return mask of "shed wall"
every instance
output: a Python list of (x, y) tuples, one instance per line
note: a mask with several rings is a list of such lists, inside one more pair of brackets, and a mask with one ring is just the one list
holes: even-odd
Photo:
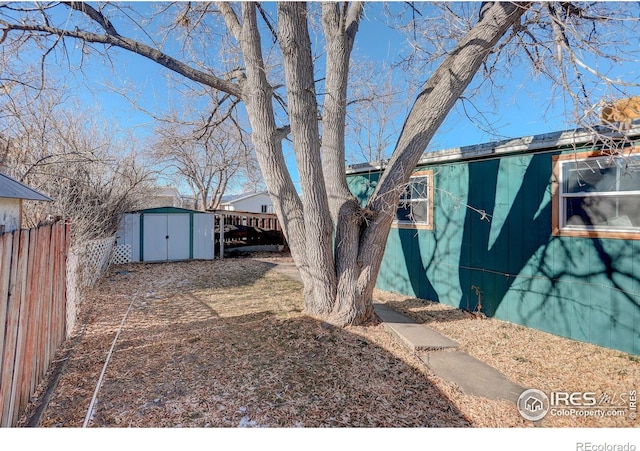
[(125, 214), (119, 225), (116, 235), (116, 245), (129, 245), (131, 252), (131, 262), (140, 262), (140, 214), (129, 214)]
[(193, 259), (214, 259), (214, 216), (209, 214), (194, 214), (193, 235)]
[[(552, 236), (552, 156), (557, 153), (522, 154), (487, 160), (441, 164), (418, 168), (435, 170), (434, 230), (391, 229), (377, 284), (380, 289), (431, 300), (474, 311), (479, 308), (486, 315), (570, 338), (640, 355), (640, 240), (564, 237)], [(363, 200), (369, 195), (378, 174), (351, 176), (350, 181), (351, 190)]]

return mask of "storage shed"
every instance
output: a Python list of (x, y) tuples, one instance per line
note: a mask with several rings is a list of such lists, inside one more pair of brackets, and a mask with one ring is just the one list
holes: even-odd
[[(588, 130), (567, 131), (427, 153), (421, 159), (403, 197), (388, 238), (377, 284), (380, 289), (438, 302), (573, 339), (640, 355), (640, 127), (636, 125), (624, 136), (600, 129), (611, 138), (604, 141)], [(350, 166), (348, 177), (352, 192), (364, 203), (374, 188), (384, 164), (364, 164)]]
[(214, 259), (214, 214), (174, 207), (162, 207), (141, 210), (128, 213), (123, 217), (116, 235), (116, 254), (120, 256), (118, 261), (147, 262), (176, 261), (194, 259)]

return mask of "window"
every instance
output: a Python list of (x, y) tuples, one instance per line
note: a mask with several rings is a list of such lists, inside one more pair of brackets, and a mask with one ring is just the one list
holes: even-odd
[(394, 222), (394, 226), (401, 228), (410, 228), (433, 229), (433, 171), (429, 170), (414, 173), (401, 196), (399, 204)]
[(556, 235), (635, 239), (640, 239), (640, 153), (635, 154), (631, 153), (624, 156), (595, 156), (587, 154), (571, 155), (556, 157), (555, 173), (554, 218), (553, 230)]
[(261, 213), (267, 213), (268, 211), (268, 205), (261, 205)]

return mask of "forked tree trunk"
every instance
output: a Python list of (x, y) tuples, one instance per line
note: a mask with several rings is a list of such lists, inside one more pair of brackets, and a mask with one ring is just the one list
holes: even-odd
[(274, 211), (279, 218), (282, 229), (303, 282), (304, 288), (303, 294), (305, 310), (314, 315), (326, 315), (330, 310), (332, 299), (317, 297), (315, 288), (319, 280), (317, 276), (318, 272), (314, 271), (315, 279), (307, 261), (305, 223), (302, 204), (288, 171), (281, 144), (286, 132), (277, 127), (272, 103), (273, 99), (272, 89), (268, 82), (262, 54), (260, 34), (257, 26), (256, 7), (251, 2), (242, 3), (242, 26), (231, 12), (226, 13), (225, 9), (229, 6), (223, 3), (219, 5), (229, 28), (240, 44), (246, 67), (246, 79), (243, 84), (243, 91), (242, 95), (252, 127), (252, 137), (258, 161), (274, 207)]
[[(264, 64), (255, 3), (241, 2), (241, 19), (229, 3), (219, 1), (217, 10), (223, 16), (229, 30), (240, 45), (246, 75), (217, 77), (210, 71), (199, 70), (146, 44), (119, 34), (102, 12), (82, 2), (63, 2), (83, 14), (105, 33), (72, 29), (63, 30), (44, 24), (2, 22), (4, 41), (10, 33), (24, 32), (79, 39), (86, 42), (118, 47), (145, 57), (193, 81), (223, 92), (244, 102), (252, 130), (252, 139), (267, 188), (304, 284), (304, 302), (307, 313), (324, 317), (338, 324), (363, 324), (373, 318), (372, 294), (380, 267), (388, 234), (400, 195), (398, 188), (406, 183), (432, 137), (496, 44), (520, 18), (530, 3), (486, 2), (480, 20), (464, 37), (422, 88), (405, 123), (391, 159), (365, 209), (361, 208), (349, 191), (346, 183), (344, 161), (344, 135), (349, 59), (363, 7), (359, 2), (327, 3), (322, 6), (323, 24), (327, 44), (324, 107), (321, 113), (317, 101), (305, 3), (297, 2), (278, 4), (278, 36), (285, 64), (287, 99), (291, 125), (277, 128), (273, 107), (273, 90), (267, 79), (268, 68)], [(282, 141), (291, 131), (304, 198), (304, 206), (296, 191), (283, 156)], [(322, 143), (319, 136), (317, 120), (322, 115)], [(7, 150), (0, 149), (0, 161)]]
[[(399, 200), (398, 187), (406, 183), (431, 139), (444, 120), (456, 101), (467, 87), (489, 53), (515, 22), (519, 20), (528, 5), (496, 2), (486, 13), (424, 85), (416, 100), (406, 121), (389, 163), (377, 185), (366, 210), (357, 214), (344, 202), (344, 216), (339, 218), (336, 230), (342, 230), (343, 239), (336, 243), (336, 269), (341, 268), (338, 272), (338, 290), (332, 317), (333, 321), (340, 324), (364, 324), (373, 317), (372, 297), (390, 228)], [(357, 252), (353, 252), (356, 231), (358, 231)], [(341, 246), (348, 251), (340, 252)]]
[(304, 198), (302, 206), (286, 168), (281, 146), (282, 132), (276, 128), (272, 105), (272, 96), (262, 58), (254, 4), (243, 4), (243, 25), (238, 33), (247, 69), (247, 77), (243, 87), (243, 97), (252, 126), (252, 135), (262, 171), (294, 259), (303, 279), (305, 309), (309, 314), (322, 317), (336, 324), (364, 324), (375, 318), (372, 305), (372, 297), (387, 238), (399, 198), (398, 187), (406, 183), (427, 145), (456, 101), (471, 81), (483, 61), (500, 39), (525, 11), (527, 5), (496, 2), (423, 86), (406, 121), (390, 162), (381, 178), (367, 207), (362, 209), (347, 189), (344, 161), (344, 129), (348, 61), (362, 6), (351, 6), (347, 12), (329, 4), (323, 6), (323, 21), (327, 43), (327, 72), (322, 144), (320, 140), (317, 122), (319, 112), (316, 97), (305, 4), (296, 2), (278, 4), (278, 36), (284, 60), (291, 131)]

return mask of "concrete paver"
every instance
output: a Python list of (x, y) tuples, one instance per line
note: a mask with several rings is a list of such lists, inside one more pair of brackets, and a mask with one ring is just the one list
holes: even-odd
[(484, 397), (495, 400), (502, 399), (515, 402), (524, 389), (511, 381), (501, 373), (492, 367), (462, 351), (458, 350), (458, 343), (442, 335), (425, 324), (419, 324), (407, 316), (398, 312), (383, 304), (374, 304), (374, 308), (386, 328), (397, 337), (406, 347), (417, 353), (418, 357), (439, 377), (456, 383), (463, 392)]
[(463, 392), (496, 400), (502, 399), (516, 403), (520, 394), (526, 389), (514, 383), (501, 373), (492, 367), (462, 351), (457, 350), (453, 351), (444, 351), (430, 352), (418, 356), (437, 376), (456, 383)]
[(407, 347), (413, 351), (435, 350), (439, 349), (458, 348), (458, 343), (442, 335), (431, 328), (423, 324), (418, 324), (410, 318), (398, 312), (383, 304), (374, 304), (374, 309), (382, 321), (385, 328), (401, 340)]

